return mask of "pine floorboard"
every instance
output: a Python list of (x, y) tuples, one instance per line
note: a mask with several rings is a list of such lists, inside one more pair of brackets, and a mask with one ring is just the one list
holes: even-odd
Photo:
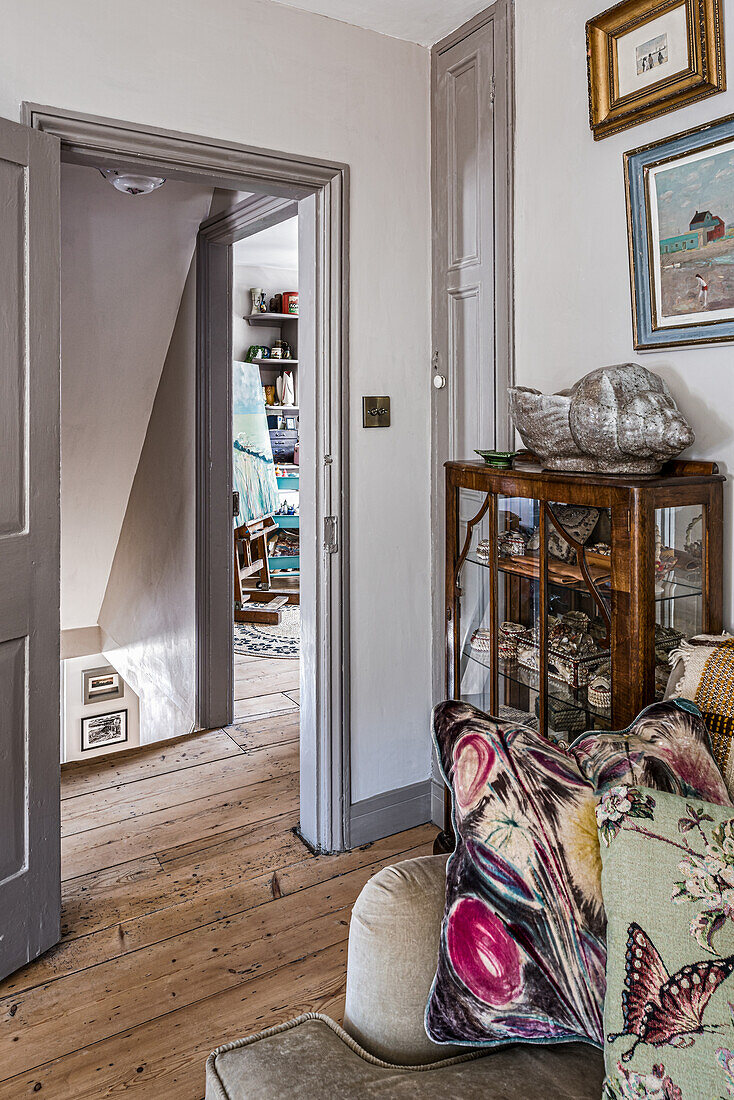
[(322, 1011), (341, 1021), (344, 1004), (347, 936), (351, 906), (363, 885), (382, 865), (430, 851), (436, 828), (426, 825), (336, 856), (313, 855), (294, 832), (298, 822), (298, 662), (237, 659), (235, 724), (172, 743), (66, 769), (62, 775), (62, 939), (56, 947), (0, 984), (0, 1100), (40, 1095), (58, 1100), (97, 1100), (122, 1094), (166, 1100), (202, 1100), (206, 1054), (216, 1046), (307, 1011)]

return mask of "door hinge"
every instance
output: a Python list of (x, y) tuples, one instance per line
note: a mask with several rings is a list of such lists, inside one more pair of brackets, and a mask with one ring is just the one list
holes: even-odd
[(495, 101), (495, 79), (494, 74), (491, 78), (490, 84), (489, 99), (492, 105)]
[(338, 550), (338, 517), (334, 516), (328, 516), (324, 518), (324, 550), (329, 553), (336, 553)]
[(232, 500), (233, 516), (236, 517), (240, 514), (240, 495), (238, 491), (233, 491), (232, 496)]

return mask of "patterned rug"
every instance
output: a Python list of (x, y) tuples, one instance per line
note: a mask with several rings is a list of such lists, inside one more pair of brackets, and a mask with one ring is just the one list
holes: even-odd
[(298, 658), (300, 651), (300, 607), (288, 605), (281, 610), (281, 623), (276, 625), (234, 622), (234, 651), (239, 654), (275, 658)]

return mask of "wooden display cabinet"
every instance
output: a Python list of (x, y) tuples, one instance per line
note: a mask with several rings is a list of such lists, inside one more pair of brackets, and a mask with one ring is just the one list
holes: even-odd
[[(714, 463), (671, 461), (659, 476), (568, 474), (543, 470), (527, 456), (505, 471), (475, 461), (446, 464), (446, 665), (448, 698), (462, 699), (499, 718), (532, 724), (542, 734), (564, 745), (587, 729), (623, 729), (644, 707), (662, 696), (669, 671), (667, 657), (684, 637), (722, 630), (722, 477)], [(451, 827), (448, 801), (445, 831)]]

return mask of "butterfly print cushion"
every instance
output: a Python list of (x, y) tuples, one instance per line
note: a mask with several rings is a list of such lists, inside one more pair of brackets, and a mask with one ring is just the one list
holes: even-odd
[(633, 1097), (658, 1097), (672, 1100), (734, 1097), (734, 809), (643, 787), (620, 785), (602, 794), (597, 811), (603, 866), (602, 885), (608, 923), (607, 994), (604, 1015), (606, 1078), (604, 1100), (626, 1100)]
[(698, 707), (686, 698), (656, 703), (644, 709), (629, 727), (623, 731), (593, 732), (582, 735), (573, 742), (569, 749), (586, 778), (600, 791), (625, 782), (678, 794), (695, 796), (720, 805), (732, 805), (726, 786), (713, 756), (709, 734)]
[(545, 1042), (580, 1040), (602, 1046), (605, 951), (594, 810), (594, 792), (572, 759), (528, 728), (494, 720), (467, 704), (446, 701), (434, 710), (434, 730), (443, 772), (452, 789), (457, 846), (447, 866), (446, 902), (437, 970), (425, 1016), (427, 1034), (437, 1043), (502, 1044), (512, 1041)]

